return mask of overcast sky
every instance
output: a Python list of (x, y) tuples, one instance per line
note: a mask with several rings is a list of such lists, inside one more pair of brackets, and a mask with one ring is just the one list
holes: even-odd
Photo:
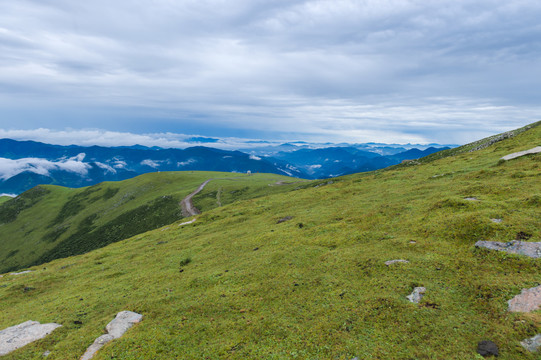
[(0, 128), (2, 136), (55, 141), (59, 138), (80, 142), (103, 141), (103, 134), (109, 134), (108, 145), (131, 142), (127, 132), (160, 141), (160, 134), (192, 134), (201, 136), (342, 142), (447, 143), (461, 144), (541, 120), (541, 2), (537, 0), (494, 1), (336, 0), (323, 1), (269, 0), (100, 0), (84, 1), (62, 0), (0, 0)]

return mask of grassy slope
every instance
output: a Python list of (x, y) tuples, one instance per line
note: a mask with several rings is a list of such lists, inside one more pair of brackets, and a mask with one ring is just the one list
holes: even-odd
[[(274, 359), (413, 359), (474, 359), (477, 342), (489, 338), (500, 345), (500, 360), (540, 358), (524, 351), (518, 342), (539, 332), (541, 313), (519, 314), (506, 312), (507, 301), (522, 290), (540, 284), (541, 261), (473, 248), (476, 240), (513, 240), (520, 231), (531, 235), (532, 242), (541, 240), (539, 224), (541, 204), (541, 155), (533, 155), (499, 164), (500, 156), (539, 145), (541, 126), (480, 151), (456, 155), (420, 165), (343, 177), (333, 184), (231, 204), (200, 215), (195, 223), (181, 227), (170, 225), (80, 256), (55, 261), (35, 269), (34, 273), (0, 278), (0, 308), (0, 329), (31, 319), (65, 325), (46, 338), (8, 355), (5, 359), (41, 359), (44, 350), (52, 350), (48, 359), (77, 359), (119, 310), (132, 310), (144, 314), (144, 320), (125, 335), (102, 349), (95, 359), (242, 359), (251, 358)], [(409, 304), (405, 298), (415, 286), (425, 286), (428, 290), (420, 306)], [(411, 262), (387, 268), (383, 261), (403, 258)], [(277, 225), (277, 220), (288, 215), (294, 219)], [(478, 203), (463, 200), (470, 195), (479, 198)], [(490, 218), (503, 218), (502, 224), (491, 223)]]
[(1, 204), (12, 199), (10, 196), (0, 196), (0, 204)]
[[(56, 186), (41, 186), (0, 207), (0, 230), (0, 272), (11, 271), (28, 265), (42, 263), (53, 259), (82, 253), (134, 235), (149, 230), (171, 223), (181, 218), (179, 203), (181, 199), (197, 188), (200, 183), (210, 178), (220, 179), (211, 182), (213, 187), (223, 183), (228, 184), (230, 191), (243, 190), (251, 196), (258, 196), (269, 191), (269, 185), (279, 181), (294, 181), (294, 179), (283, 176), (270, 174), (255, 174), (251, 175), (213, 172), (162, 172), (142, 175), (132, 179), (120, 182), (107, 182), (81, 189), (73, 189)], [(222, 198), (222, 206), (243, 197), (234, 193)], [(195, 201), (196, 206), (206, 210), (217, 207), (216, 203)], [(275, 191), (289, 191), (293, 186), (275, 187)]]

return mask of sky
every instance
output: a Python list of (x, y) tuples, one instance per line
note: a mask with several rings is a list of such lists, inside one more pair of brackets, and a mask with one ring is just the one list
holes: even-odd
[(117, 0), (113, 1), (33, 0), (0, 0), (0, 136), (62, 144), (143, 145), (179, 146), (187, 136), (200, 136), (228, 139), (359, 143), (364, 142), (462, 144), (541, 120), (541, 3), (537, 0), (461, 0), (445, 1), (397, 0), (226, 0)]

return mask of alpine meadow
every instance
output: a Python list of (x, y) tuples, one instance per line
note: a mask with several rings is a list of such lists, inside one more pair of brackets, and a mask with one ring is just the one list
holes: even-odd
[[(310, 181), (269, 174), (240, 174), (190, 171), (153, 173), (118, 182), (108, 182), (78, 189), (47, 185), (34, 188), (10, 200), (1, 197), (0, 290), (0, 330), (31, 320), (62, 325), (43, 338), (4, 355), (4, 359), (79, 359), (117, 313), (128, 310), (143, 315), (121, 338), (115, 338), (95, 353), (94, 359), (480, 359), (477, 343), (487, 339), (498, 345), (500, 360), (540, 359), (539, 354), (528, 350), (520, 343), (540, 333), (541, 311), (508, 311), (508, 300), (541, 284), (541, 258), (476, 247), (478, 241), (508, 242), (514, 240), (530, 243), (541, 242), (541, 152), (504, 160), (503, 156), (541, 146), (541, 121), (523, 128), (384, 169), (325, 180)], [(200, 214), (183, 216), (182, 199), (190, 194)], [(409, 301), (408, 295), (424, 287), (419, 302)], [(201, 192), (193, 194), (202, 183), (210, 179)]]

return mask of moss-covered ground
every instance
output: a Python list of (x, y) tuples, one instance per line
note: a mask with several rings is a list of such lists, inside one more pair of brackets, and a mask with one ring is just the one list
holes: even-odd
[[(402, 166), (391, 170), (352, 175), (327, 182), (293, 184), (298, 190), (240, 201), (205, 211), (194, 223), (179, 227), (180, 221), (85, 254), (53, 261), (33, 268), (31, 273), (0, 278), (0, 329), (31, 319), (64, 325), (44, 339), (8, 355), (4, 359), (42, 359), (43, 351), (52, 351), (47, 359), (77, 359), (99, 334), (103, 334), (104, 327), (121, 309), (143, 313), (144, 320), (129, 330), (123, 338), (107, 344), (95, 359), (353, 359), (480, 359), (475, 350), (480, 340), (489, 339), (499, 344), (502, 360), (539, 359), (539, 355), (526, 352), (518, 342), (540, 332), (541, 311), (528, 314), (507, 312), (507, 301), (524, 289), (541, 284), (541, 260), (478, 249), (473, 246), (477, 240), (509, 241), (519, 237), (541, 242), (541, 155), (532, 155), (505, 162), (498, 161), (503, 155), (541, 145), (541, 126), (477, 151), (459, 153), (429, 162)], [(215, 184), (199, 197), (200, 204), (216, 204), (231, 193), (227, 183)], [(418, 306), (405, 300), (415, 286), (426, 286), (426, 295)], [(405, 259), (410, 263), (385, 266), (384, 260)], [(293, 219), (276, 223), (288, 215)]]

